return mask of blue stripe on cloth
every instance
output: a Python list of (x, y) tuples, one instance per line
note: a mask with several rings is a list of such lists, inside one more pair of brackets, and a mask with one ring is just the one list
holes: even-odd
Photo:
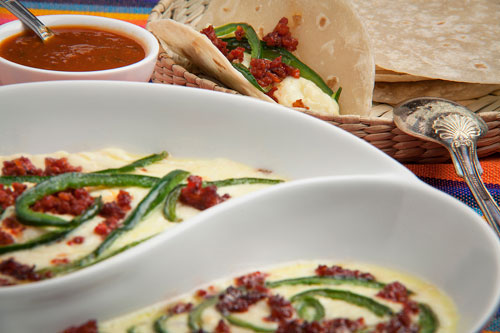
[[(424, 177), (420, 177), (421, 180), (430, 185), (442, 191), (451, 195), (466, 204), (477, 212), (481, 215), (483, 214), (480, 211), (479, 207), (471, 193), (470, 190), (465, 182), (459, 181), (446, 180), (433, 178)], [(500, 185), (496, 184), (484, 184), (487, 188), (496, 202), (500, 202)]]
[(57, 10), (88, 12), (99, 12), (122, 13), (145, 14), (149, 14), (157, 1), (135, 1), (135, 4), (123, 6), (123, 1), (92, 1), (92, 4), (85, 3), (85, 1), (67, 1), (58, 3), (54, 1), (48, 2), (24, 1), (23, 3), (25, 7), (32, 9)]

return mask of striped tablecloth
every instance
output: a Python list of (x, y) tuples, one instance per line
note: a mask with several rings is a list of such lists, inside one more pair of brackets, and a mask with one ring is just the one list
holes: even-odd
[[(159, 0), (45, 0), (40, 1), (22, 1), (24, 5), (33, 11), (35, 15), (62, 14), (85, 14), (103, 16), (124, 20), (144, 27), (151, 10)], [(454, 168), (451, 163), (445, 164), (417, 164), (405, 165), (423, 181), (440, 190), (444, 191), (468, 205), (479, 214), (481, 213), (464, 181), (456, 176)], [(482, 159), (481, 163), (484, 170), (483, 179), (496, 201), (500, 203), (500, 153), (490, 157)], [(500, 332), (500, 310), (483, 331), (483, 333)], [(0, 7), (0, 24), (16, 19), (9, 12)]]

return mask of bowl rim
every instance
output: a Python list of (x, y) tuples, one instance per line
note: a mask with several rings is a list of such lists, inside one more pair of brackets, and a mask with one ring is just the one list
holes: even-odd
[[(145, 52), (145, 57), (139, 61), (128, 65), (109, 69), (94, 71), (64, 71), (50, 70), (27, 66), (11, 61), (0, 56), (0, 62), (8, 66), (21, 70), (42, 74), (56, 76), (63, 78), (67, 76), (80, 76), (84, 78), (96, 75), (126, 71), (149, 63), (156, 60), (160, 49), (159, 44), (155, 36), (146, 29), (138, 25), (123, 20), (101, 16), (82, 14), (55, 14), (51, 15), (44, 15), (36, 16), (42, 21), (48, 21), (43, 23), (49, 26), (78, 26), (89, 27), (106, 30), (131, 38), (140, 44)], [(18, 20), (14, 20), (0, 26), (0, 45), (5, 39), (25, 30), (24, 25)], [(50, 21), (59, 19), (69, 21), (66, 23), (61, 23), (51, 24)], [(120, 27), (128, 27), (133, 33), (120, 31)], [(1, 36), (7, 29), (12, 29), (12, 32), (5, 36)], [(110, 23), (114, 27), (103, 27), (105, 23)], [(74, 23), (75, 19), (79, 21)]]

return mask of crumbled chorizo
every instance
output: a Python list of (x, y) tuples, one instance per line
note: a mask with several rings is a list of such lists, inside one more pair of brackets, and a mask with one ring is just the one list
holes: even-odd
[(268, 298), (267, 303), (270, 308), (270, 315), (264, 319), (266, 320), (276, 322), (280, 322), (288, 319), (292, 317), (294, 313), (294, 309), (290, 301), (279, 295), (273, 295)]
[(8, 233), (4, 231), (0, 230), (0, 245), (4, 246), (5, 245), (9, 245), (14, 243), (14, 238)]
[(31, 160), (23, 156), (19, 157), (10, 161), (3, 161), (2, 175), (7, 176), (20, 176), (33, 175), (40, 176), (44, 173), (41, 169), (37, 168), (32, 164)]
[(94, 203), (94, 198), (90, 196), (89, 192), (83, 188), (78, 189), (72, 189), (45, 196), (40, 200), (35, 203), (32, 207), (33, 211), (48, 212), (56, 214), (67, 214), (75, 216), (80, 215)]
[(376, 325), (374, 333), (418, 333), (420, 329), (418, 324), (412, 323), (409, 314), (404, 311), (400, 311), (387, 322), (381, 323)]
[(227, 56), (227, 59), (231, 62), (235, 60), (236, 60), (241, 63), (244, 59), (244, 55), (245, 49), (242, 47), (237, 47), (229, 52)]
[(179, 199), (182, 203), (193, 207), (200, 210), (205, 210), (230, 198), (228, 194), (221, 196), (217, 194), (217, 187), (213, 185), (211, 186), (202, 187), (202, 181), (201, 177), (192, 175), (188, 177), (188, 182), (187, 186), (182, 189)]
[(213, 26), (209, 25), (208, 27), (202, 30), (201, 29), (201, 33), (207, 36), (210, 40), (219, 50), (224, 56), (227, 56), (228, 52), (227, 47), (227, 42), (222, 41), (221, 39), (217, 37)]
[(216, 327), (215, 328), (214, 332), (217, 333), (230, 333), (230, 327), (226, 324), (224, 320), (220, 319)]
[(263, 41), (269, 46), (282, 47), (290, 51), (295, 51), (297, 48), (298, 40), (293, 37), (290, 32), (288, 25), (288, 20), (286, 17), (282, 17), (275, 27), (272, 32), (263, 37)]
[(45, 169), (42, 175), (48, 176), (52, 176), (70, 172), (81, 172), (83, 167), (79, 166), (75, 167), (70, 164), (69, 163), (66, 157), (58, 159), (47, 157), (49, 158), (45, 158)]
[(288, 321), (284, 321), (280, 323), (275, 333), (326, 333), (324, 329), (320, 323), (316, 321), (311, 322), (303, 321), (299, 319), (296, 319)]
[(362, 329), (366, 327), (363, 318), (360, 318), (356, 320), (353, 320), (345, 318), (335, 318), (335, 319), (324, 321), (322, 326), (325, 327), (325, 332), (330, 333), (342, 333), (357, 332)]
[(32, 164), (31, 160), (23, 156), (12, 160), (3, 162), (2, 175), (7, 176), (27, 176), (31, 175), (40, 176), (51, 176), (69, 172), (79, 172), (83, 169), (79, 166), (73, 166), (68, 162), (66, 157), (61, 158), (57, 159), (49, 157), (45, 158), (45, 170), (36, 167)]
[(351, 278), (362, 279), (372, 281), (376, 280), (372, 274), (368, 273), (361, 272), (358, 270), (353, 270), (345, 269), (341, 267), (333, 264), (330, 268), (325, 265), (319, 265), (315, 271), (318, 276), (328, 276), (346, 278)]
[(169, 308), (167, 312), (170, 314), (179, 314), (188, 312), (193, 308), (193, 304), (192, 303), (188, 303), (180, 302), (173, 306), (174, 307)]
[(400, 303), (404, 303), (408, 302), (409, 298), (408, 292), (406, 287), (402, 284), (401, 283), (396, 281), (396, 282), (391, 283), (386, 285), (381, 291), (376, 294), (376, 296), (392, 301)]
[(101, 222), (94, 228), (94, 232), (99, 235), (105, 237), (112, 231), (118, 227), (121, 220), (125, 217), (127, 212), (131, 209), (131, 204), (132, 196), (126, 191), (120, 190), (115, 200), (111, 202), (105, 203), (98, 215), (105, 218), (105, 220)]
[(15, 236), (20, 236), (26, 228), (24, 225), (19, 222), (15, 216), (11, 216), (6, 218), (2, 221), (2, 228), (7, 231), (11, 234)]
[(252, 58), (250, 64), (250, 71), (257, 81), (262, 87), (266, 87), (274, 83), (278, 83), (288, 76), (291, 76), (295, 78), (300, 78), (300, 70), (297, 69), (282, 62), (282, 55), (273, 60), (263, 59), (258, 59)]
[(260, 271), (257, 271), (252, 273), (248, 274), (235, 278), (235, 285), (239, 287), (243, 286), (248, 290), (257, 290), (263, 292), (267, 292), (268, 289), (265, 286), (265, 282), (268, 275), (269, 274), (258, 272)]
[(23, 184), (19, 183), (12, 183), (11, 188), (2, 184), (0, 184), (0, 206), (4, 209), (14, 204), (17, 197), (21, 194), (26, 190), (27, 186)]
[(226, 314), (230, 312), (246, 312), (250, 305), (254, 304), (268, 296), (268, 294), (259, 291), (251, 290), (246, 290), (240, 289), (230, 286), (219, 296), (219, 300), (215, 307), (222, 313)]
[(41, 279), (42, 277), (34, 271), (35, 266), (30, 266), (17, 262), (14, 258), (10, 258), (0, 262), (0, 273), (5, 275), (10, 276), (18, 280), (37, 281)]

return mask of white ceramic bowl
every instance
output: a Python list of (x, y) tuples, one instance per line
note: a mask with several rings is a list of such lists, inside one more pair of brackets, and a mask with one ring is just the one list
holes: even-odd
[[(38, 17), (46, 26), (53, 27), (67, 25), (72, 25), (99, 28), (119, 33), (135, 40), (144, 48), (146, 55), (144, 59), (133, 64), (113, 69), (96, 71), (78, 72), (57, 71), (40, 69), (26, 66), (15, 63), (0, 57), (0, 84), (4, 85), (17, 83), (41, 81), (64, 80), (118, 80), (147, 82), (152, 74), (159, 50), (159, 45), (157, 40), (149, 31), (131, 23), (125, 21), (103, 17), (84, 15), (49, 15)], [(0, 43), (5, 39), (22, 31), (25, 29), (20, 21), (13, 21), (0, 26)]]
[(470, 332), (480, 328), (492, 314), (500, 296), (500, 245), (494, 234), (476, 213), (456, 200), (422, 183), (405, 168), (364, 141), (327, 123), (286, 108), (250, 98), (196, 89), (155, 84), (100, 81), (70, 81), (23, 84), (0, 87), (0, 108), (3, 120), (0, 124), (0, 154), (25, 153), (46, 153), (62, 149), (74, 152), (114, 146), (145, 154), (166, 149), (175, 156), (198, 157), (227, 157), (247, 164), (270, 169), (296, 180), (225, 202), (130, 250), (94, 266), (65, 276), (28, 285), (0, 288), (0, 332), (56, 332), (90, 318), (107, 319), (186, 291), (211, 280), (260, 266), (290, 260), (314, 258), (351, 259), (378, 264), (417, 275), (437, 285), (453, 298), (461, 315), (460, 332)]

